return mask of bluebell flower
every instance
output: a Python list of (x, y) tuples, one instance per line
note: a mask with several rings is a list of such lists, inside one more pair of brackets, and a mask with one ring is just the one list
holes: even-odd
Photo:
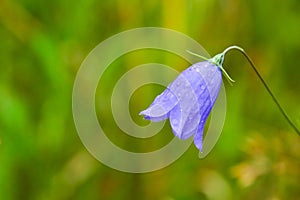
[(194, 64), (185, 70), (171, 83), (167, 87), (161, 94), (156, 97), (151, 105), (145, 110), (139, 113), (144, 116), (145, 119), (155, 122), (161, 121), (169, 118), (170, 124), (174, 134), (180, 139), (186, 139), (194, 135), (194, 144), (201, 152), (202, 150), (203, 133), (205, 124), (212, 108), (218, 96), (222, 80), (222, 73), (223, 69), (221, 65), (224, 59), (223, 55), (219, 54), (212, 59)]
[(212, 108), (218, 96), (222, 80), (222, 72), (229, 81), (234, 82), (227, 73), (222, 66), (225, 55), (230, 50), (235, 49), (242, 53), (246, 58), (257, 75), (285, 118), (299, 136), (300, 135), (300, 131), (290, 119), (273, 94), (257, 70), (253, 62), (243, 49), (237, 46), (230, 46), (223, 51), (222, 53), (218, 54), (211, 59), (207, 59), (199, 55), (189, 52), (194, 55), (206, 60), (195, 64), (185, 70), (171, 83), (167, 87), (161, 94), (156, 97), (151, 105), (145, 110), (139, 113), (145, 117), (143, 118), (156, 122), (169, 118), (173, 132), (179, 139), (186, 139), (194, 135), (194, 142), (196, 147), (202, 152), (203, 134), (205, 124)]

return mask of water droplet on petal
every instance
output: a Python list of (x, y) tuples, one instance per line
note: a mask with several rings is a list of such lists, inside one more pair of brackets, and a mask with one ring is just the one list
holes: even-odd
[(173, 121), (172, 119), (172, 124), (175, 125), (179, 124), (178, 123), (178, 120), (174, 119)]

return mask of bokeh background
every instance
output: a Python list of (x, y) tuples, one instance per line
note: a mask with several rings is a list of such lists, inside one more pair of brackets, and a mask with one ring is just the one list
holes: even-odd
[[(212, 55), (218, 53), (228, 46), (234, 44), (242, 46), (248, 53), (256, 64), (259, 70), (297, 126), (300, 127), (300, 86), (299, 82), (300, 74), (299, 62), (300, 48), (300, 0), (254, 0), (250, 1), (232, 0), (164, 0), (160, 1), (116, 0), (38, 1), (30, 0), (0, 0), (0, 200), (21, 199), (25, 200), (96, 199), (106, 200), (121, 199), (169, 200), (202, 199), (216, 200), (237, 199), (297, 199), (300, 195), (300, 139), (289, 126), (241, 54), (233, 51), (226, 56), (225, 67), (236, 82), (232, 87), (225, 81), (228, 102), (226, 122), (221, 137), (212, 152), (205, 159), (199, 160), (197, 149), (192, 145), (184, 155), (173, 164), (159, 171), (143, 174), (132, 174), (120, 172), (107, 167), (92, 157), (85, 148), (78, 137), (72, 117), (72, 87), (77, 71), (87, 54), (99, 43), (109, 37), (122, 31), (138, 27), (151, 26), (170, 28), (188, 35), (198, 41)], [(112, 117), (110, 106), (110, 97), (114, 84), (121, 75), (136, 65), (151, 62), (157, 62), (171, 66), (178, 70), (184, 70), (189, 65), (175, 56), (155, 51), (145, 51), (132, 53), (116, 60), (102, 81), (104, 87), (97, 92), (97, 96), (99, 119), (104, 127), (112, 133), (109, 138), (122, 148), (137, 152), (151, 150), (164, 145), (173, 137), (168, 125), (155, 137), (145, 140), (130, 137), (118, 129)], [(140, 125), (148, 124), (136, 114), (149, 105), (155, 96), (164, 89), (159, 85), (148, 85), (140, 88), (134, 93), (129, 107), (133, 119)]]

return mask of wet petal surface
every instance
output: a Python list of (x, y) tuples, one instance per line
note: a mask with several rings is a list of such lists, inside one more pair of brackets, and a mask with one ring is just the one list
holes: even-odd
[(220, 69), (215, 65), (207, 61), (197, 63), (185, 70), (171, 83), (163, 93), (156, 98), (149, 108), (139, 114), (145, 115), (145, 118), (154, 121), (159, 121), (169, 117), (171, 126), (174, 134), (181, 139), (186, 139), (194, 135), (194, 142), (197, 148), (202, 151), (203, 130), (210, 112), (217, 98), (222, 81), (222, 74)]
[(145, 110), (141, 112), (140, 111), (140, 115), (144, 115), (145, 119), (146, 119), (157, 122), (160, 121), (167, 119), (168, 117), (169, 112), (178, 104), (178, 100), (174, 94), (167, 88), (164, 92), (157, 96), (151, 105)]

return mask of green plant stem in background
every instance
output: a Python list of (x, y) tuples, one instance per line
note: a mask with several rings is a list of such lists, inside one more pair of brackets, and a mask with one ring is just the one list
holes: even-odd
[(231, 50), (237, 50), (243, 54), (246, 58), (255, 72), (256, 74), (259, 78), (268, 92), (279, 109), (282, 114), (288, 122), (300, 137), (300, 132), (296, 126), (291, 120), (287, 113), (286, 112), (280, 104), (268, 86), (258, 71), (250, 57), (247, 54), (243, 49), (237, 46), (231, 46), (224, 50), (222, 54), (221, 52), (222, 59), (221, 60), (222, 64), (226, 53), (230, 51)]

